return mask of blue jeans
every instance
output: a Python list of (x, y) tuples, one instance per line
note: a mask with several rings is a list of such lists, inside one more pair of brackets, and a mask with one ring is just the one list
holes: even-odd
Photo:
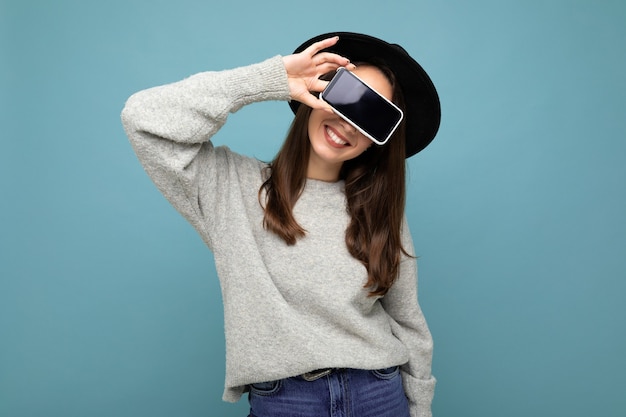
[(314, 381), (307, 381), (300, 377), (295, 377), (269, 382), (251, 385), (249, 394), (250, 412), (249, 417), (409, 417), (408, 401), (405, 395), (399, 368), (393, 367), (386, 369), (374, 371), (349, 369), (339, 370)]

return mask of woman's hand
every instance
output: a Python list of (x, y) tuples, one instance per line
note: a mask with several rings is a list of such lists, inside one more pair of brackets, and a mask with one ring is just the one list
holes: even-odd
[(300, 53), (290, 55), (283, 57), (283, 62), (287, 73), (291, 99), (299, 101), (313, 108), (323, 109), (332, 112), (331, 108), (328, 104), (314, 96), (311, 92), (321, 92), (329, 82), (318, 79), (324, 74), (342, 67), (346, 67), (353, 70), (355, 67), (348, 59), (337, 54), (326, 52), (319, 53), (320, 51), (333, 45), (338, 41), (339, 37), (333, 37), (314, 43)]

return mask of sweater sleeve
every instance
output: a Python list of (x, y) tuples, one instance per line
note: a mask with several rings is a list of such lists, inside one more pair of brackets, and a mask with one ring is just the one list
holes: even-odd
[(225, 123), (229, 113), (234, 113), (246, 104), (267, 100), (289, 100), (289, 92), (286, 72), (280, 56), (276, 56), (263, 62), (248, 66), (222, 71), (200, 73), (178, 82), (148, 89), (134, 94), (127, 101), (121, 116), (124, 128), (137, 155), (145, 170), (162, 193), (183, 216), (197, 229), (211, 248), (212, 229), (216, 227), (213, 213), (219, 209), (220, 187), (226, 190), (233, 185), (228, 183), (229, 179), (236, 179), (232, 167), (239, 162), (252, 163), (241, 156), (242, 161), (235, 161), (239, 156), (221, 148), (214, 148), (209, 140)]
[[(409, 351), (409, 362), (402, 366), (401, 371), (405, 390), (409, 403), (411, 417), (431, 417), (431, 406), (436, 381), (431, 372), (433, 341), (424, 316), (418, 303), (417, 290), (417, 264), (415, 258), (405, 257), (401, 263), (399, 276), (389, 291), (382, 299), (383, 306), (392, 319), (391, 324), (394, 335), (404, 343)], [(413, 245), (406, 219), (403, 228), (403, 244), (408, 253), (413, 253)]]

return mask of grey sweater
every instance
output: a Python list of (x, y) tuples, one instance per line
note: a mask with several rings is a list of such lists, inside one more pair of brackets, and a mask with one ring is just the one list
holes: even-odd
[[(279, 55), (261, 63), (225, 71), (199, 73), (179, 82), (138, 92), (129, 98), (122, 113), (122, 120), (133, 147), (148, 174), (167, 199), (193, 226), (213, 253), (223, 294), (226, 346), (226, 377), (223, 400), (237, 402), (248, 384), (284, 378), (327, 367), (374, 369), (400, 365), (412, 417), (430, 416), (435, 381), (431, 374), (432, 339), (417, 300), (416, 265), (414, 258), (404, 257), (397, 281), (384, 297), (368, 297), (365, 267), (350, 255), (345, 244), (345, 231), (349, 221), (342, 181), (333, 184), (309, 179), (294, 209), (294, 216), (308, 233), (292, 247), (262, 226), (263, 210), (258, 199), (265, 163), (230, 151), (227, 147), (214, 147), (210, 139), (226, 121), (227, 116), (247, 104), (265, 100), (289, 100), (286, 72)], [(413, 250), (406, 221), (402, 238), (406, 249)]]

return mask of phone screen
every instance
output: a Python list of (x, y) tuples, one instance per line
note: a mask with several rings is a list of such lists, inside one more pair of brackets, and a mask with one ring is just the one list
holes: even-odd
[(337, 114), (353, 125), (377, 144), (384, 144), (394, 132), (403, 117), (402, 111), (395, 105), (370, 87), (354, 74), (344, 68), (340, 68), (321, 94), (322, 99), (332, 106)]

